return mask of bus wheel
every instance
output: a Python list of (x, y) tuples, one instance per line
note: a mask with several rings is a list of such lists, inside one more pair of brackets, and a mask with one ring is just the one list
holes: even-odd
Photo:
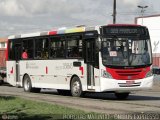
[(24, 76), (23, 87), (25, 92), (32, 92), (32, 87), (30, 77), (27, 75)]
[(39, 88), (32, 88), (32, 86), (30, 78), (28, 75), (25, 75), (23, 83), (23, 87), (25, 92), (32, 92), (39, 93), (41, 89)]
[(128, 95), (129, 97), (129, 92), (125, 93), (115, 93), (115, 96), (118, 98), (116, 99), (122, 100), (127, 99)]
[(71, 82), (71, 92), (72, 96), (77, 97), (83, 96), (82, 86), (80, 81), (78, 77), (73, 77), (72, 81)]

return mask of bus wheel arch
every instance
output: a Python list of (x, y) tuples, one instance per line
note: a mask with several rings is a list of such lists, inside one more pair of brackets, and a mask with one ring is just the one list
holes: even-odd
[(75, 97), (82, 97), (84, 94), (82, 87), (81, 81), (80, 80), (78, 76), (77, 75), (73, 75), (71, 79), (70, 84), (71, 95)]
[(34, 88), (32, 87), (32, 83), (30, 78), (28, 74), (25, 74), (23, 78), (23, 84), (22, 82), (25, 93), (26, 92), (32, 92), (39, 93), (41, 89), (42, 88)]
[(25, 76), (29, 76), (26, 72), (23, 76), (22, 81), (21, 85), (22, 83), (22, 88), (24, 84), (24, 80)]

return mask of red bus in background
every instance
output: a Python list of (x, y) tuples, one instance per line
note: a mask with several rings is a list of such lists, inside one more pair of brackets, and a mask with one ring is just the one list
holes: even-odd
[(2, 84), (3, 83), (5, 79), (3, 78), (6, 78), (6, 59), (5, 59), (7, 44), (7, 38), (0, 38), (0, 84)]

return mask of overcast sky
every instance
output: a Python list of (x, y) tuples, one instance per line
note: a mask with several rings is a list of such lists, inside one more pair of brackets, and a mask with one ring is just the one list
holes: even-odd
[[(0, 37), (5, 37), (9, 35), (16, 34), (35, 32), (39, 31), (50, 30), (54, 28), (67, 26), (65, 27), (70, 27), (78, 25), (85, 25), (89, 26), (109, 24), (112, 23), (112, 18), (113, 0), (0, 0)], [(147, 15), (160, 14), (160, 1), (158, 0), (117, 0), (117, 23), (134, 23), (134, 18), (139, 16), (141, 15), (140, 11), (142, 11), (136, 6), (141, 5), (145, 6), (145, 5), (149, 6), (145, 11), (144, 15)]]

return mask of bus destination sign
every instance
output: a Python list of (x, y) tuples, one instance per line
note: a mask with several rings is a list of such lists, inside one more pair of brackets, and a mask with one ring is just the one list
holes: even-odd
[(138, 30), (136, 29), (122, 28), (112, 28), (112, 30), (111, 28), (109, 32), (112, 34), (116, 33), (117, 35), (117, 33), (124, 34), (131, 34), (135, 33), (133, 34), (138, 33)]
[(124, 34), (122, 35), (127, 34), (144, 34), (145, 32), (146, 31), (142, 28), (127, 27), (126, 27), (104, 27), (103, 32), (103, 34)]

